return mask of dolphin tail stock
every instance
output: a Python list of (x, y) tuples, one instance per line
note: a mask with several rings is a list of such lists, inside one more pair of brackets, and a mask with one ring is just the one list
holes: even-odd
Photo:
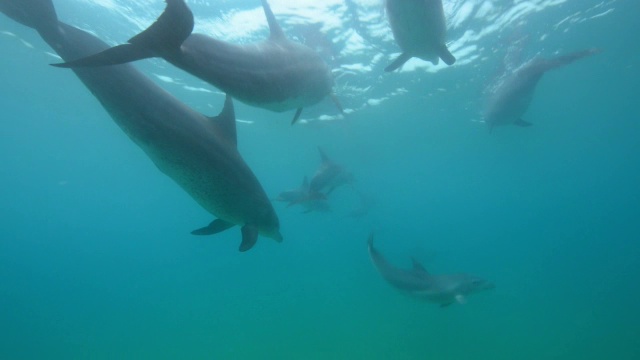
[(0, 11), (13, 20), (26, 26), (35, 29), (42, 34), (51, 28), (57, 26), (58, 22), (57, 15), (52, 0), (0, 0)]
[(383, 70), (386, 72), (390, 72), (394, 71), (399, 68), (407, 62), (412, 56), (406, 53), (406, 52), (401, 54), (400, 54), (396, 59)]
[(90, 56), (63, 63), (51, 64), (56, 67), (67, 68), (91, 67), (121, 64), (152, 57), (161, 56), (179, 51), (180, 46), (193, 30), (194, 24), (193, 14), (183, 0), (166, 0), (167, 5), (164, 11), (156, 21), (148, 28), (139, 34), (129, 39), (128, 43), (116, 46)]
[(456, 61), (456, 59), (445, 44), (441, 44), (439, 51), (439, 56), (443, 61), (446, 65), (453, 65)]
[(570, 64), (576, 61), (581, 59), (601, 52), (601, 49), (593, 48), (579, 51), (549, 59), (542, 60), (539, 66), (541, 66), (544, 72), (560, 67)]

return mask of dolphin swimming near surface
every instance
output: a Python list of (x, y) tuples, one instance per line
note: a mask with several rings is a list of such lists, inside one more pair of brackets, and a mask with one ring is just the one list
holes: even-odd
[(446, 46), (446, 23), (442, 0), (386, 0), (385, 3), (387, 16), (395, 39), (402, 52), (392, 63), (385, 68), (386, 73), (396, 70), (414, 56), (437, 65), (441, 59), (448, 65), (454, 64), (456, 60)]
[(326, 212), (331, 210), (326, 199), (326, 195), (320, 192), (311, 190), (309, 185), (308, 178), (305, 176), (303, 180), (303, 184), (299, 188), (282, 192), (273, 201), (280, 201), (288, 203), (287, 207), (299, 205), (306, 209), (302, 213), (308, 213), (313, 211)]
[(549, 59), (538, 58), (530, 61), (522, 65), (512, 72), (504, 75), (493, 91), (491, 92), (488, 104), (484, 114), (484, 119), (491, 131), (494, 127), (513, 124), (522, 127), (527, 127), (533, 125), (521, 118), (527, 110), (533, 98), (536, 86), (540, 80), (547, 71), (567, 65), (575, 61), (599, 52), (597, 49), (588, 49)]
[(494, 288), (494, 284), (475, 276), (464, 274), (455, 274), (435, 275), (430, 273), (416, 260), (412, 258), (413, 268), (408, 270), (398, 268), (387, 262), (379, 251), (373, 247), (373, 233), (368, 237), (368, 249), (371, 260), (378, 271), (387, 282), (394, 287), (402, 292), (422, 300), (438, 304), (443, 307), (453, 304), (455, 302), (462, 304), (466, 303), (466, 297), (477, 292)]
[[(99, 101), (119, 127), (141, 148), (160, 170), (175, 181), (199, 204), (217, 218), (207, 227), (194, 231), (195, 234), (214, 234), (236, 225), (241, 226), (242, 240), (239, 250), (244, 251), (253, 248), (259, 234), (282, 242), (278, 218), (259, 181), (237, 151), (236, 124), (232, 99), (227, 95), (223, 109), (217, 117), (209, 118), (191, 109), (172, 96), (129, 64), (96, 68), (73, 69), (76, 75)], [(96, 53), (108, 48), (106, 44), (89, 33), (59, 21), (51, 0), (0, 0), (0, 11), (16, 21), (37, 30), (43, 40), (53, 48), (64, 60), (72, 60)]]
[(247, 104), (278, 112), (297, 109), (292, 124), (298, 120), (303, 108), (316, 104), (326, 97), (330, 95), (342, 113), (342, 108), (332, 93), (334, 83), (333, 76), (329, 67), (319, 54), (307, 46), (287, 39), (266, 0), (261, 0), (270, 30), (270, 37), (262, 42), (243, 45), (236, 45), (201, 34), (192, 34), (194, 23), (193, 14), (183, 0), (166, 0), (167, 6), (161, 16), (146, 30), (130, 39), (127, 44), (119, 45), (96, 54), (53, 66), (73, 68), (119, 64), (151, 57), (161, 57), (170, 63), (207, 82), (240, 101)]
[(353, 183), (353, 175), (345, 170), (343, 167), (333, 162), (319, 146), (318, 148), (321, 158), (321, 164), (311, 179), (309, 186), (311, 191), (320, 192), (326, 190), (327, 195), (337, 188), (343, 185)]

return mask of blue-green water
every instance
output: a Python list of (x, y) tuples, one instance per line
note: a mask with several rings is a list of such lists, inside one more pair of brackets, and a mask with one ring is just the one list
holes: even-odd
[[(302, 125), (288, 126), (293, 113), (278, 114), (237, 104), (238, 124), (239, 149), (270, 195), (298, 186), (304, 175), (312, 175), (319, 163), (318, 145), (356, 176), (355, 188), (376, 200), (370, 212), (358, 220), (346, 216), (359, 203), (353, 190), (344, 186), (330, 196), (333, 212), (302, 214), (298, 208), (276, 205), (285, 239), (282, 245), (263, 237), (247, 254), (236, 251), (241, 236), (236, 228), (213, 237), (194, 237), (188, 232), (208, 223), (212, 218), (150, 162), (141, 150), (128, 139), (71, 72), (46, 65), (56, 60), (36, 33), (0, 15), (0, 205), (0, 359), (149, 358), (442, 359), (640, 359), (640, 243), (640, 126), (637, 96), (640, 92), (640, 48), (636, 43), (640, 6), (634, 1), (494, 1), (493, 14), (454, 20), (471, 7), (476, 15), (484, 1), (445, 2), (457, 65), (436, 71), (418, 61), (401, 73), (383, 74), (382, 69), (396, 49), (379, 4), (365, 1), (332, 6), (322, 33), (335, 43), (330, 57), (336, 74), (337, 94), (352, 113), (334, 121), (317, 120), (337, 115), (329, 100), (304, 112)], [(547, 56), (596, 46), (604, 52), (550, 73), (541, 81), (526, 119), (536, 125), (530, 128), (502, 127), (489, 134), (480, 117), (485, 89), (500, 67), (511, 38), (529, 35), (523, 57)], [(399, 266), (409, 266), (409, 256), (418, 257), (434, 273), (469, 272), (493, 281), (497, 288), (444, 309), (403, 296), (384, 282), (367, 257), (366, 238), (375, 230), (378, 248)], [(137, 32), (130, 18), (143, 18), (145, 28), (162, 9), (162, 1), (133, 3), (127, 19), (106, 5), (122, 6), (126, 1), (93, 4), (78, 0), (56, 2), (61, 19), (118, 44)], [(157, 59), (136, 64), (180, 99), (208, 115), (219, 112), (222, 96), (192, 88), (214, 89)], [(229, 21), (246, 10), (261, 26), (237, 42), (256, 39), (266, 33), (256, 1), (190, 3), (199, 22)], [(274, 0), (273, 9), (291, 33), (299, 9)], [(215, 36), (225, 36), (212, 26)]]

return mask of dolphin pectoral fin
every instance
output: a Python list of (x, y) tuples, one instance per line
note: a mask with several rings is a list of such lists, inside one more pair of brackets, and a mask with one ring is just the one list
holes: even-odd
[(533, 125), (533, 124), (523, 120), (524, 119), (518, 118), (513, 124), (517, 126), (524, 127), (529, 127)]
[(456, 61), (456, 59), (449, 50), (445, 44), (440, 45), (439, 53), (439, 57), (448, 65), (453, 65)]
[(226, 230), (234, 226), (235, 224), (219, 219), (216, 219), (206, 226), (202, 228), (192, 231), (191, 234), (196, 235), (212, 235)]
[(455, 300), (460, 304), (466, 304), (467, 302), (466, 298), (463, 295), (459, 294), (455, 296)]
[(244, 252), (249, 250), (256, 244), (258, 236), (258, 229), (254, 226), (250, 225), (246, 225), (241, 228), (242, 236), (242, 241), (239, 248), (239, 252)]
[(97, 67), (99, 66), (114, 65), (122, 64), (155, 56), (153, 52), (147, 48), (131, 44), (123, 44), (108, 49), (99, 53), (75, 60), (63, 63), (51, 64), (53, 67), (68, 68)]
[(397, 57), (393, 62), (384, 69), (385, 72), (391, 72), (397, 69), (406, 63), (412, 56), (406, 53), (403, 53)]
[(291, 123), (291, 125), (294, 125), (298, 120), (302, 112), (303, 108), (301, 107), (297, 109), (295, 114), (294, 115), (293, 119)]
[(411, 258), (413, 266), (413, 270), (418, 273), (421, 273), (427, 275), (429, 274), (427, 270), (424, 267), (416, 258), (412, 257)]
[(340, 112), (341, 114), (345, 114), (344, 109), (341, 103), (335, 94), (331, 93), (330, 95), (331, 99), (334, 103)]

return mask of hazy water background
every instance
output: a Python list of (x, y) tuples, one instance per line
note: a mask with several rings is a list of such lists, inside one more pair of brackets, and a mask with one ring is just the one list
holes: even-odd
[[(46, 66), (56, 60), (45, 53), (49, 48), (31, 31), (0, 15), (0, 102), (2, 125), (0, 143), (0, 358), (237, 358), (636, 359), (640, 357), (639, 256), (640, 220), (640, 127), (637, 100), (640, 91), (637, 2), (569, 1), (494, 2), (496, 11), (506, 15), (522, 4), (539, 7), (474, 42), (461, 42), (466, 26), (481, 31), (497, 21), (471, 18), (450, 32), (458, 47), (474, 46), (454, 67), (433, 73), (429, 66), (393, 74), (382, 74), (387, 58), (371, 61), (382, 49), (389, 55), (395, 51), (378, 2), (348, 2), (363, 16), (356, 22), (338, 6), (332, 15), (372, 36), (358, 52), (334, 28), (327, 31), (339, 45), (335, 63), (339, 96), (353, 112), (343, 120), (317, 121), (323, 114), (336, 115), (329, 101), (307, 111), (308, 123), (289, 127), (290, 114), (276, 114), (238, 104), (237, 116), (254, 124), (238, 123), (240, 150), (270, 195), (296, 186), (318, 166), (317, 145), (355, 174), (357, 189), (375, 197), (375, 207), (361, 220), (345, 216), (358, 202), (351, 188), (341, 188), (331, 195), (333, 213), (303, 215), (296, 209), (277, 205), (285, 240), (281, 245), (262, 237), (252, 252), (237, 253), (240, 234), (236, 228), (211, 238), (192, 237), (188, 231), (208, 223), (212, 218), (146, 158), (112, 121), (71, 72)], [(491, 135), (480, 121), (483, 90), (499, 67), (510, 38), (530, 34), (525, 58), (593, 47), (603, 48), (603, 53), (551, 73), (543, 79), (526, 119), (536, 124), (530, 128), (498, 128)], [(496, 290), (470, 298), (468, 304), (443, 309), (406, 298), (384, 283), (367, 258), (365, 239), (374, 230), (379, 248), (396, 264), (409, 266), (409, 256), (419, 257), (433, 273), (468, 272), (494, 281)], [(126, 2), (56, 2), (62, 20), (90, 29), (111, 42), (123, 42), (138, 30), (112, 10)], [(182, 100), (210, 115), (220, 110), (222, 96), (183, 87), (213, 89), (158, 60), (138, 63), (145, 72), (167, 76), (160, 82)], [(260, 15), (255, 3), (191, 3), (195, 13), (221, 15), (227, 20), (244, 9)], [(155, 12), (139, 12), (143, 28), (162, 10), (162, 2), (139, 1), (137, 6), (154, 6)], [(446, 2), (449, 16), (455, 11), (483, 2)], [(296, 18), (278, 3), (282, 21)]]

